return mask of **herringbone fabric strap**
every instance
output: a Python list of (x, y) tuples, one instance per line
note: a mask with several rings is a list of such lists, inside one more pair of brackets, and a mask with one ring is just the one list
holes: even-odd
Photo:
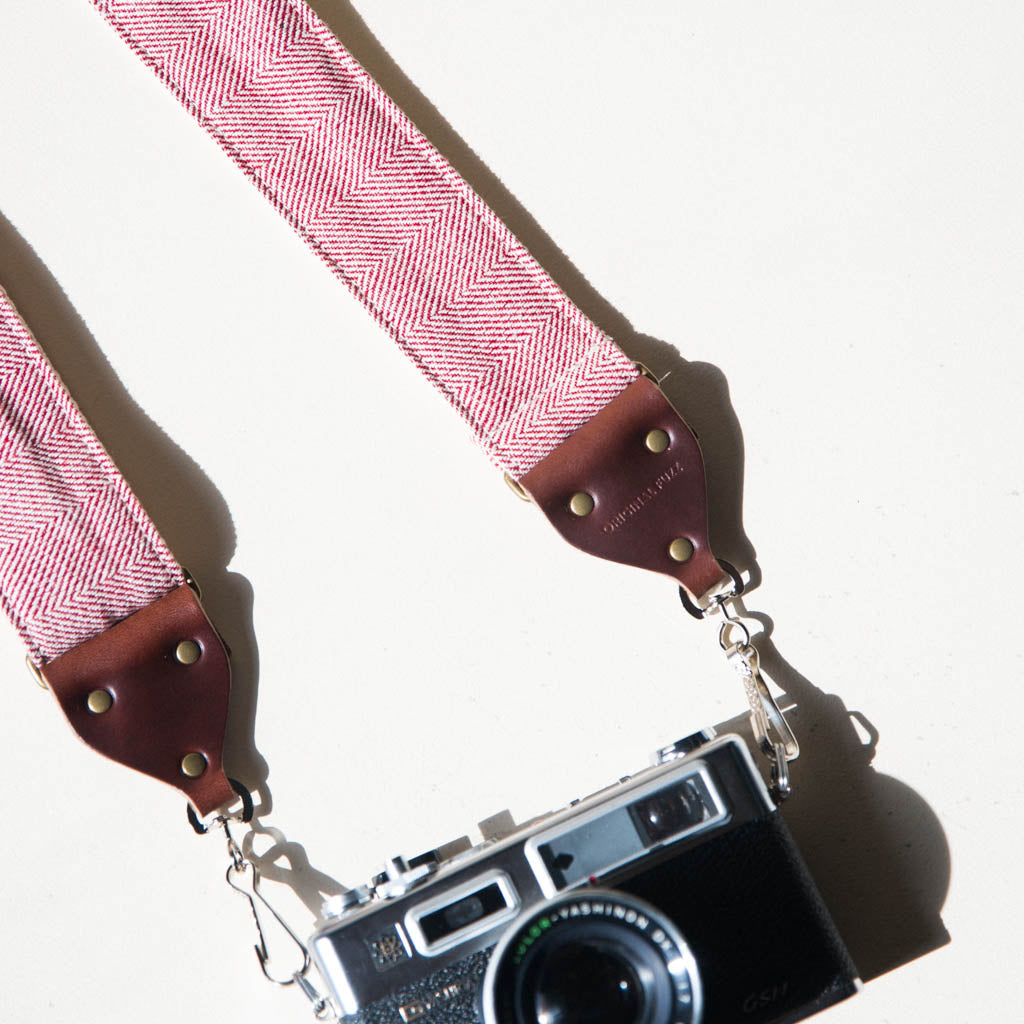
[(6, 294), (0, 289), (0, 602), (26, 645), (34, 665), (41, 666), (153, 602), (184, 582), (182, 572), (151, 522), (32, 337)]
[(99, 9), (327, 263), (341, 277), (466, 420), (493, 461), (518, 479), (614, 398), (638, 375), (631, 361), (566, 296), (513, 235), (301, 0), (93, 0)]

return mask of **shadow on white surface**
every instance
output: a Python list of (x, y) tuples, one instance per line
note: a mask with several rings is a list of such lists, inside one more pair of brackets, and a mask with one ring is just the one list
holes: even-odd
[[(821, 691), (789, 666), (770, 642), (770, 620), (764, 633), (754, 637), (765, 673), (782, 687), (795, 707), (786, 714), (801, 743), (801, 756), (790, 766), (795, 794), (782, 806), (784, 816), (865, 983), (947, 944), (951, 940), (940, 917), (950, 882), (950, 850), (940, 822), (925, 800), (907, 785), (872, 768), (880, 735), (861, 712), (848, 710), (839, 696)], [(743, 736), (761, 763), (746, 714), (715, 726), (719, 732), (736, 732)]]

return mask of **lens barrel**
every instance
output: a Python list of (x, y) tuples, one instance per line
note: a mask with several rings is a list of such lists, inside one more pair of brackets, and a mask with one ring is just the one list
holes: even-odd
[(701, 1013), (700, 981), (695, 961), (679, 931), (656, 909), (628, 895), (608, 890), (587, 889), (566, 893), (533, 909), (510, 926), (494, 950), (484, 981), (483, 1002), (485, 1024), (699, 1024)]

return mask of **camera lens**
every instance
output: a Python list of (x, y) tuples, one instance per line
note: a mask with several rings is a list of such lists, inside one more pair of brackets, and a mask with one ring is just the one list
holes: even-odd
[(645, 1001), (643, 988), (635, 970), (626, 958), (615, 951), (579, 942), (571, 942), (553, 951), (543, 963), (531, 988), (535, 1007), (535, 1020), (547, 1024), (637, 1024), (641, 1019)]
[(700, 985), (695, 960), (673, 924), (651, 906), (623, 893), (589, 888), (560, 895), (527, 913), (504, 934), (492, 954), (484, 981), (483, 1004), (485, 1024), (700, 1024)]

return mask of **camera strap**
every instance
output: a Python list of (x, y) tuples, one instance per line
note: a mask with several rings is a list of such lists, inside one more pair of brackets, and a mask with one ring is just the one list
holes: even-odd
[[(389, 333), (460, 415), (517, 491), (534, 501), (566, 540), (590, 554), (668, 575), (691, 614), (719, 620), (719, 642), (744, 682), (756, 738), (770, 762), (778, 794), (789, 792), (787, 767), (799, 750), (759, 671), (757, 652), (731, 604), (742, 591), (742, 577), (714, 555), (709, 544), (704, 463), (697, 439), (652, 379), (574, 304), (492, 211), (301, 0), (93, 0), (99, 10)], [(241, 795), (243, 819), (252, 814), (251, 798), (220, 764), (231, 674), (224, 645), (202, 610), (194, 583), (180, 568), (5, 295), (0, 292), (0, 358), (2, 367), (0, 599), (29, 650), (29, 662), (84, 741), (110, 757), (180, 788), (190, 800), (190, 818), (210, 814), (226, 831), (236, 877), (251, 869), (230, 837), (227, 808)], [(257, 912), (258, 877), (252, 868), (250, 901)], [(284, 981), (306, 989), (305, 968)]]
[[(709, 542), (704, 464), (698, 440), (650, 377), (581, 312), (495, 214), (301, 0), (93, 0), (108, 20), (378, 320), (469, 425), (480, 444), (521, 494), (532, 499), (566, 540), (590, 554), (666, 574), (678, 583), (684, 606), (696, 616), (721, 615), (720, 643), (739, 671), (751, 704), (756, 735), (778, 771), (796, 755), (796, 744), (767, 692), (748, 633), (726, 606), (743, 589), (740, 575), (713, 555)], [(228, 682), (227, 658), (184, 575), (5, 296), (0, 308), (11, 367), (5, 383), (5, 441), (21, 453), (2, 476), (8, 544), (0, 555), (0, 598), (28, 648), (30, 662), (54, 691), (79, 734), (99, 750), (184, 790), (200, 814), (233, 797), (212, 732), (222, 729)], [(200, 704), (191, 688), (162, 687), (159, 707), (148, 696), (159, 689), (136, 682), (152, 670), (195, 681), (210, 671)], [(177, 635), (193, 639), (169, 660), (159, 653)]]
[(220, 765), (231, 675), (227, 656), (188, 579), (33, 338), (5, 291), (0, 294), (0, 602), (28, 650), (27, 661), (40, 683), (52, 691), (73, 728), (86, 743), (111, 758), (181, 789), (202, 815), (235, 800), (235, 794)]
[(576, 306), (493, 212), (302, 0), (93, 0), (99, 10), (389, 333), (464, 419), (491, 459), (528, 493), (566, 539), (592, 554), (666, 573), (702, 608), (733, 583), (709, 546), (703, 459), (695, 437), (653, 382)]

